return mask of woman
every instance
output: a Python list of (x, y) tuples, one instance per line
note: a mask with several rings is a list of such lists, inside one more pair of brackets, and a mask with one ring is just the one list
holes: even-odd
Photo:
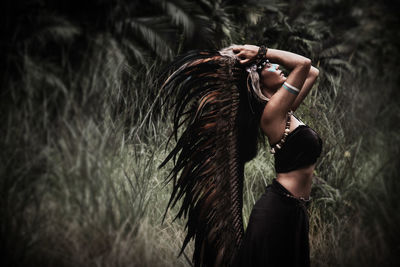
[[(309, 266), (308, 221), (305, 205), (310, 196), (312, 175), (316, 160), (321, 151), (322, 141), (315, 132), (292, 115), (309, 91), (318, 75), (318, 70), (311, 66), (310, 60), (294, 53), (250, 45), (228, 47), (220, 51), (208, 51), (192, 52), (176, 60), (170, 68), (175, 70), (162, 85), (168, 96), (174, 95), (174, 133), (177, 143), (162, 165), (174, 157), (174, 166), (170, 174), (174, 186), (169, 205), (174, 206), (179, 199), (183, 200), (177, 217), (187, 216), (187, 234), (181, 253), (191, 238), (195, 239), (193, 260), (196, 266)], [(256, 155), (258, 134), (260, 128), (271, 145), (271, 152), (275, 154), (275, 165), (277, 176), (254, 207), (245, 235), (242, 224), (242, 189), (244, 164)], [(278, 64), (290, 69), (290, 74), (285, 77)]]
[[(321, 154), (322, 142), (315, 132), (291, 115), (291, 111), (295, 111), (308, 93), (319, 73), (317, 69), (311, 66), (311, 61), (301, 56), (281, 50), (267, 49), (266, 58), (283, 65), (291, 71), (288, 77), (284, 76), (278, 65), (271, 64), (266, 66), (261, 73), (261, 86), (263, 94), (270, 99), (263, 111), (260, 122), (260, 126), (271, 144), (271, 152), (275, 154), (275, 167), (277, 174), (276, 178), (253, 208), (246, 234), (236, 263), (241, 266), (309, 266), (308, 222), (307, 213), (304, 206), (309, 198), (311, 189), (312, 175), (317, 157)], [(240, 64), (245, 64), (255, 58), (259, 49), (255, 46), (246, 45), (235, 47), (233, 50), (240, 59)]]

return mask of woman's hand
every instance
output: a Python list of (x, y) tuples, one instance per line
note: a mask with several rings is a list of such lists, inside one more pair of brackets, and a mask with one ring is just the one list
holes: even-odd
[(259, 50), (259, 47), (254, 45), (244, 45), (242, 46), (237, 46), (233, 48), (233, 52), (240, 58), (240, 63), (242, 64), (246, 64), (250, 62), (256, 58)]

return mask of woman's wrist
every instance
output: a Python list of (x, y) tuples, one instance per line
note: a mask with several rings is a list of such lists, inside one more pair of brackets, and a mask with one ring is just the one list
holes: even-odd
[(266, 56), (268, 48), (264, 45), (260, 45), (262, 46), (258, 46), (258, 52), (257, 50), (256, 60), (258, 61), (262, 61), (260, 60), (266, 59)]

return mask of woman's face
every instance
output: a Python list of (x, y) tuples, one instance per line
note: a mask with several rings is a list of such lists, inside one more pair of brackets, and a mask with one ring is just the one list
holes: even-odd
[(287, 78), (285, 77), (283, 72), (279, 69), (279, 65), (275, 64), (267, 63), (265, 67), (262, 69), (261, 74), (261, 86), (265, 89), (270, 90), (274, 92), (279, 89), (286, 80)]

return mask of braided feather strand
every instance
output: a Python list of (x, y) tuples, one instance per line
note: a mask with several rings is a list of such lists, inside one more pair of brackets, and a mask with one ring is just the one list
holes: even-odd
[(168, 98), (177, 99), (172, 105), (174, 109), (173, 119), (174, 123), (173, 134), (177, 141), (175, 146), (161, 165), (162, 167), (173, 158), (174, 166), (166, 181), (173, 181), (173, 189), (167, 209), (176, 205), (178, 200), (182, 200), (177, 217), (187, 217), (187, 234), (182, 246), (181, 254), (190, 240), (195, 238), (195, 245), (193, 259), (195, 266), (230, 266), (243, 237), (242, 205), (243, 165), (239, 160), (237, 127), (240, 99), (235, 77), (236, 72), (243, 71), (234, 67), (230, 58), (221, 56), (218, 52), (203, 51), (190, 53), (174, 62), (170, 68), (178, 69), (170, 75), (163, 86)]

